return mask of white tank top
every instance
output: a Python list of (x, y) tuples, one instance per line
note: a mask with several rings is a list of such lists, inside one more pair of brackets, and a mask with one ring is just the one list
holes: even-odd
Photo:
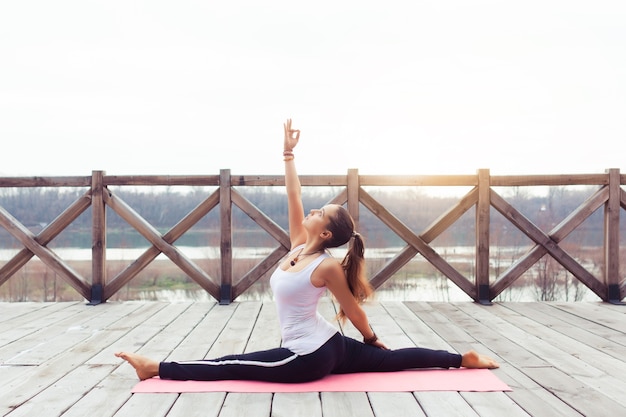
[(339, 331), (321, 316), (317, 310), (318, 301), (326, 293), (326, 287), (317, 288), (311, 282), (311, 275), (323, 260), (330, 256), (324, 252), (299, 272), (283, 271), (279, 266), (271, 276), (270, 283), (276, 302), (282, 337), (282, 346), (299, 355), (309, 354), (315, 351)]

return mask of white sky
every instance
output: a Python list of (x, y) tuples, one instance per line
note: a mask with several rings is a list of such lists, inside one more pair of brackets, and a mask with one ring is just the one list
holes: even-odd
[(490, 168), (493, 174), (591, 173), (619, 167), (626, 173), (626, 3), (622, 0), (576, 0), (474, 1), (470, 0), (336, 1), (80, 0), (15, 0), (0, 3), (0, 176), (89, 175), (92, 170), (105, 170), (109, 174), (217, 174), (220, 168), (230, 168), (233, 174), (282, 174), (282, 122), (289, 116), (302, 131), (300, 146), (296, 149), (299, 171), (304, 174), (342, 174), (352, 167), (364, 174), (474, 174), (478, 168)]

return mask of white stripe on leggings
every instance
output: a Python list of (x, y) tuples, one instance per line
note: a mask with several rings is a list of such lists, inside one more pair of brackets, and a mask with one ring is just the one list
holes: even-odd
[(208, 360), (200, 361), (194, 361), (176, 362), (180, 364), (191, 365), (205, 365), (212, 366), (235, 365), (245, 365), (252, 366), (265, 367), (269, 368), (282, 366), (296, 359), (298, 356), (297, 354), (293, 354), (293, 355), (282, 360), (275, 362), (268, 362), (245, 360), (240, 360), (232, 359), (234, 360), (212, 361)]

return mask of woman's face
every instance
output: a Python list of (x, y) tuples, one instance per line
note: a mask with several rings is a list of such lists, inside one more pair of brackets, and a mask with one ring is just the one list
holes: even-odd
[(309, 214), (305, 218), (303, 223), (309, 232), (310, 233), (321, 233), (328, 230), (328, 226), (330, 222), (330, 218), (335, 215), (337, 210), (338, 210), (338, 206), (330, 204), (323, 207), (319, 209), (315, 209), (311, 210)]

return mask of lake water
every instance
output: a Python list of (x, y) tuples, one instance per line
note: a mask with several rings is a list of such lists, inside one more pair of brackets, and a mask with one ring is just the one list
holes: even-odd
[[(218, 259), (220, 255), (220, 248), (216, 246), (199, 247), (195, 246), (175, 246), (190, 259)], [(92, 248), (69, 248), (50, 248), (61, 258), (68, 261), (89, 261), (92, 257)], [(263, 259), (276, 248), (264, 247), (237, 247), (232, 250), (234, 259)], [(450, 262), (459, 261), (467, 256), (473, 255), (475, 250), (474, 246), (456, 246), (450, 247), (433, 248)], [(106, 248), (106, 258), (110, 260), (135, 260), (149, 248)], [(385, 248), (367, 248), (365, 255), (367, 259), (387, 259), (392, 257), (404, 248), (401, 247), (389, 247)], [(22, 249), (0, 249), (0, 261), (8, 261)], [(333, 256), (342, 258), (345, 254), (346, 249), (338, 248), (330, 251)], [(156, 259), (167, 259), (166, 255), (160, 253)], [(460, 257), (455, 259), (453, 255), (457, 255)]]
[[(392, 300), (431, 301), (472, 301), (469, 297), (449, 280), (442, 277), (413, 277), (409, 276), (398, 279), (392, 279), (376, 291), (376, 299), (381, 301)], [(151, 290), (132, 289), (125, 292), (127, 298), (140, 300), (189, 301), (213, 301), (212, 297), (202, 289), (174, 289)], [(474, 246), (437, 247), (434, 249), (449, 262), (472, 262), (475, 251)], [(193, 247), (177, 246), (189, 259), (220, 259), (219, 247)], [(533, 286), (510, 288), (501, 296), (508, 301), (535, 301), (537, 297), (537, 289)], [(107, 260), (131, 261), (138, 258), (148, 248), (108, 248), (106, 254)], [(91, 261), (91, 249), (81, 248), (54, 248), (53, 250), (65, 261)], [(262, 259), (274, 250), (274, 248), (240, 248), (233, 249), (233, 258), (238, 259)], [(402, 247), (391, 247), (387, 248), (367, 248), (365, 257), (371, 260), (383, 260), (390, 259), (400, 251)], [(255, 284), (237, 300), (272, 300), (272, 294), (265, 287)], [(499, 261), (501, 268), (506, 268), (518, 254), (523, 250), (519, 248), (499, 248), (498, 253), (505, 262)], [(17, 253), (18, 249), (1, 249), (0, 254), (0, 262), (6, 262)], [(587, 301), (598, 301), (598, 297), (583, 286), (583, 299)], [(345, 255), (345, 249), (334, 249), (331, 254), (339, 259)], [(166, 255), (160, 254), (156, 259), (167, 259)], [(422, 259), (419, 255), (415, 259)]]

